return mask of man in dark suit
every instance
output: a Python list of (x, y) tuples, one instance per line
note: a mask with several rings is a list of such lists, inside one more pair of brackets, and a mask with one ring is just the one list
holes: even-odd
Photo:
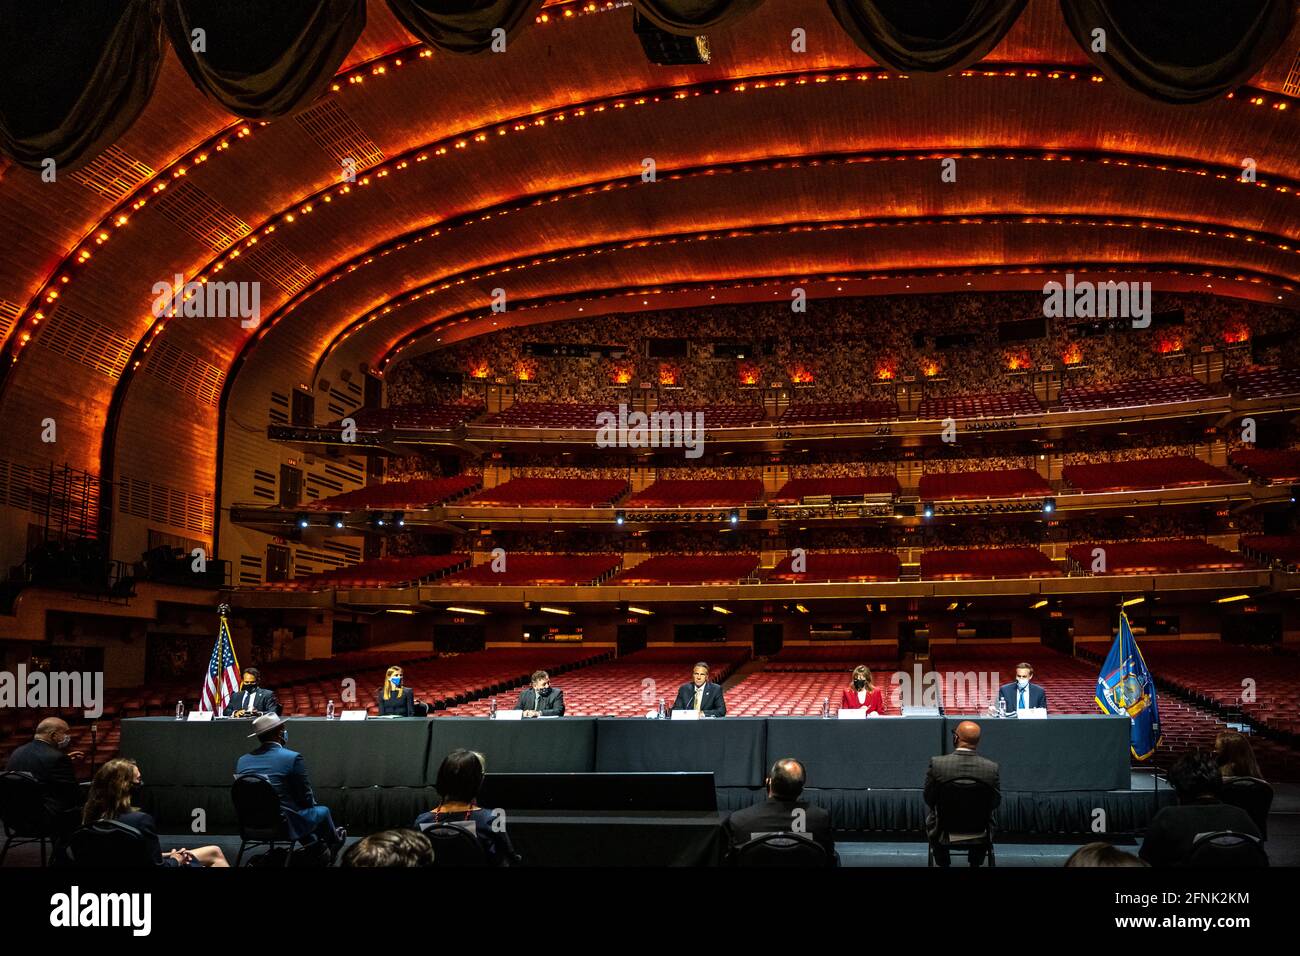
[(694, 710), (700, 713), (701, 717), (725, 717), (726, 709), (721, 686), (709, 681), (709, 665), (703, 661), (694, 665), (692, 681), (680, 686), (672, 710)]
[(33, 740), (16, 748), (7, 762), (6, 771), (28, 772), (46, 788), (44, 811), (47, 825), (58, 835), (66, 836), (79, 826), (84, 796), (76, 779), (72, 760), (81, 760), (85, 755), (79, 751), (68, 752), (71, 739), (68, 723), (56, 717), (47, 717), (38, 724)]
[[(961, 778), (971, 778), (988, 784), (997, 793), (993, 808), (1000, 804), (999, 766), (994, 762), (977, 754), (981, 732), (978, 724), (971, 721), (962, 721), (955, 729), (953, 735), (954, 753), (932, 757), (925, 779), (923, 797), (930, 810), (927, 816), (926, 827), (936, 862), (940, 867), (950, 866), (950, 852), (936, 842), (943, 831), (943, 821), (938, 820), (935, 808), (940, 788), (947, 782)], [(979, 867), (986, 855), (983, 849), (973, 849), (968, 855), (970, 867)], [(991, 818), (988, 827), (993, 825)]]
[(838, 865), (832, 834), (832, 823), (828, 811), (799, 799), (806, 781), (806, 773), (801, 763), (793, 758), (784, 758), (775, 762), (766, 781), (768, 797), (764, 802), (732, 813), (725, 822), (731, 845), (735, 849), (759, 835), (775, 832), (803, 832), (827, 851), (827, 865)]
[(235, 775), (255, 774), (266, 778), (277, 792), (287, 825), (292, 835), (299, 839), (311, 836), (330, 849), (332, 857), (343, 846), (347, 835), (346, 830), (335, 826), (329, 808), (316, 803), (308, 778), (303, 757), (285, 746), (287, 737), (284, 718), (277, 715), (265, 714), (253, 720), (253, 736), (260, 742), (257, 750), (239, 757)]
[(516, 704), (516, 709), (523, 711), (523, 717), (556, 716), (563, 716), (565, 712), (563, 691), (550, 685), (549, 675), (543, 670), (537, 670), (531, 676), (531, 686), (522, 691)]
[(249, 667), (244, 670), (242, 677), (242, 687), (230, 697), (223, 715), (229, 717), (255, 717), (265, 714), (282, 715), (282, 707), (272, 690), (260, 687), (260, 672), (257, 668)]
[(1047, 696), (1043, 687), (1031, 682), (1035, 672), (1029, 663), (1022, 662), (1016, 666), (1016, 681), (1000, 686), (999, 696), (1004, 703), (1007, 715), (1014, 717), (1020, 710), (1047, 707)]
[(1155, 868), (1185, 865), (1191, 852), (1197, 834), (1229, 830), (1257, 837), (1262, 836), (1246, 810), (1220, 802), (1219, 797), (1223, 781), (1213, 756), (1200, 750), (1183, 755), (1171, 768), (1168, 777), (1177, 794), (1179, 804), (1161, 809), (1148, 826), (1139, 856)]

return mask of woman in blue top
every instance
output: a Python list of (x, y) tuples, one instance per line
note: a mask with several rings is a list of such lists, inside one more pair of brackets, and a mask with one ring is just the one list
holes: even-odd
[(478, 807), (476, 798), (485, 774), (485, 759), (482, 754), (464, 749), (458, 749), (451, 752), (440, 765), (435, 784), (442, 801), (432, 810), (420, 815), (415, 822), (416, 827), (437, 823), (473, 823), (475, 835), (487, 858), (488, 864), (494, 866), (509, 866), (520, 861), (494, 809)]
[(139, 830), (148, 844), (155, 863), (160, 866), (173, 867), (229, 867), (228, 862), (220, 848), (214, 845), (189, 850), (183, 849), (162, 853), (154, 818), (132, 804), (142, 785), (141, 773), (134, 759), (116, 758), (105, 763), (95, 774), (83, 812), (83, 825), (90, 826), (101, 820), (115, 820)]

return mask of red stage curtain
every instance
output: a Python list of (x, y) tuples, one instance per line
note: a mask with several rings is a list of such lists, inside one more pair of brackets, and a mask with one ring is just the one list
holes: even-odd
[[(1061, 0), (1062, 13), (1076, 40), (1104, 73), (1149, 97), (1171, 103), (1196, 103), (1216, 97), (1248, 81), (1277, 50), (1292, 30), (1294, 0), (1176, 0)], [(1092, 53), (1093, 32), (1097, 28), (1105, 29), (1106, 53)]]
[(832, 13), (857, 46), (871, 56), (877, 63), (903, 71), (939, 72), (963, 67), (982, 58), (999, 43), (1020, 15), (1028, 0), (828, 0)]
[[(164, 0), (165, 24), (178, 57), (198, 89), (232, 113), (254, 120), (289, 115), (311, 104), (325, 89), (363, 31), (366, 21), (365, 0), (222, 0)], [(197, 53), (192, 50), (192, 31), (198, 27), (206, 31), (206, 52)]]

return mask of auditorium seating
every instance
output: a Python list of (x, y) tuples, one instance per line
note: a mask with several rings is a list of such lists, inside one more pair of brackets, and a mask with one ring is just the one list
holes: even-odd
[(929, 397), (923, 398), (918, 411), (918, 418), (925, 420), (1001, 417), (1040, 414), (1042, 409), (1036, 398), (1026, 390), (1006, 392), (968, 395)]
[(779, 583), (861, 582), (868, 581), (895, 581), (899, 578), (900, 563), (896, 554), (886, 551), (864, 552), (812, 552), (805, 554), (806, 570), (802, 572), (795, 572), (791, 569), (795, 558), (787, 556), (766, 576), (769, 581)]
[(757, 554), (730, 554), (696, 555), (662, 554), (650, 558), (624, 571), (605, 582), (612, 586), (734, 584), (752, 576), (760, 562)]
[(1239, 546), (1243, 554), (1264, 566), (1268, 566), (1277, 561), (1284, 569), (1293, 570), (1300, 568), (1300, 534), (1289, 535), (1243, 536), (1239, 541)]
[[(850, 688), (850, 672), (853, 665), (832, 670), (800, 670), (766, 671), (750, 675), (725, 691), (729, 717), (790, 716), (821, 716), (823, 701), (828, 703), (831, 715), (837, 713), (843, 691)], [(899, 707), (890, 700), (890, 672), (872, 670), (876, 688), (882, 690), (885, 714), (899, 714)]]
[[(477, 417), (483, 410), (482, 402), (465, 400), (437, 405), (408, 404), (377, 408), (358, 409), (347, 416), (353, 419), (359, 432), (375, 432), (390, 429), (429, 430), (442, 430), (454, 428)], [(328, 429), (342, 429), (342, 418), (321, 426)]]
[(623, 504), (629, 508), (739, 507), (747, 503), (760, 500), (763, 494), (763, 485), (760, 479), (671, 479), (656, 481), (640, 491), (633, 494)]
[(1063, 468), (1063, 477), (1068, 484), (1083, 493), (1097, 493), (1136, 489), (1189, 487), (1231, 483), (1238, 479), (1199, 459), (1187, 456), (1141, 459), (1099, 463), (1068, 465)]
[[(733, 428), (748, 427), (763, 422), (765, 415), (763, 408), (757, 405), (729, 404), (695, 405), (674, 405), (662, 404), (654, 411), (667, 414), (702, 415), (703, 426), (709, 430), (724, 428)], [(684, 424), (693, 428), (697, 418), (684, 419)]]
[(1230, 457), (1231, 463), (1253, 477), (1276, 483), (1289, 483), (1300, 482), (1300, 450), (1295, 449), (1277, 450), (1251, 449), (1243, 449), (1233, 453)]
[[(1068, 557), (1083, 572), (1104, 574), (1145, 574), (1240, 570), (1250, 568), (1249, 563), (1232, 552), (1198, 539), (1173, 539), (1135, 542), (1113, 542), (1078, 544), (1068, 548)], [(1104, 571), (1092, 571), (1094, 563), (1093, 551), (1097, 549), (1104, 550)]]
[(765, 671), (792, 670), (823, 670), (847, 673), (860, 663), (870, 666), (874, 673), (878, 671), (892, 672), (897, 669), (897, 646), (888, 648), (878, 645), (829, 643), (825, 644), (803, 644), (787, 643), (776, 654), (769, 658), (765, 667)]
[(259, 586), (259, 590), (286, 591), (315, 591), (338, 588), (387, 588), (406, 587), (420, 582), (433, 580), (467, 564), (470, 557), (464, 554), (379, 558), (355, 565), (281, 582), (268, 582)]
[(625, 479), (609, 479), (518, 477), (474, 494), (463, 503), (470, 505), (522, 507), (570, 507), (581, 508), (608, 507), (627, 491), (628, 483)]
[[(552, 683), (564, 691), (567, 716), (643, 717), (656, 708), (661, 697), (670, 709), (679, 687), (690, 680), (693, 664), (703, 659), (710, 664), (711, 680), (722, 683), (750, 656), (749, 646), (719, 644), (706, 647), (676, 648), (653, 647), (620, 656), (616, 659), (577, 669)], [(481, 716), (487, 713), (489, 700), (483, 697), (468, 704), (453, 707), (446, 711), (446, 716)], [(513, 707), (517, 697), (513, 693), (497, 697), (498, 708)]]
[(779, 419), (781, 425), (804, 425), (884, 421), (897, 418), (897, 407), (893, 402), (872, 400), (858, 401), (798, 402), (789, 405)]
[(1225, 382), (1240, 399), (1257, 399), (1300, 394), (1300, 367), (1291, 368), (1266, 366), (1253, 366), (1225, 374)]
[(454, 586), (575, 586), (597, 584), (620, 566), (619, 555), (596, 554), (510, 553), (505, 554), (505, 568), (494, 572), (492, 560), (463, 570), (439, 581), (439, 585)]
[(858, 477), (810, 477), (790, 479), (768, 499), (770, 504), (798, 503), (808, 498), (830, 496), (834, 498), (856, 498), (867, 496), (899, 494), (900, 488), (895, 476), (862, 476)]
[[(618, 415), (618, 403), (517, 402), (511, 406), (484, 419), (483, 424), (501, 427), (530, 428), (588, 429), (594, 430), (601, 426), (599, 416), (603, 413)], [(702, 413), (705, 429), (744, 427), (761, 422), (765, 416), (762, 407), (757, 405), (731, 404), (710, 405), (662, 405), (646, 413), (652, 415), (655, 411), (669, 415)], [(677, 418), (670, 420), (676, 428)], [(685, 423), (693, 425), (695, 419)]]
[(376, 509), (417, 509), (450, 501), (479, 486), (482, 479), (474, 475), (462, 475), (457, 477), (379, 483), (311, 502), (304, 506), (306, 510), (346, 511)]
[(1212, 397), (1213, 393), (1208, 387), (1190, 376), (1169, 376), (1169, 377), (1113, 383), (1069, 386), (1062, 391), (1060, 399), (1062, 411), (1078, 411), (1130, 407), (1189, 401)]
[(1062, 571), (1040, 550), (1027, 547), (1012, 548), (989, 548), (926, 550), (921, 554), (920, 571), (923, 580), (958, 580), (1012, 578), (1036, 578), (1062, 576)]
[(1031, 468), (1016, 469), (924, 474), (920, 480), (918, 494), (926, 501), (962, 500), (1051, 496), (1054, 492), (1050, 484)]

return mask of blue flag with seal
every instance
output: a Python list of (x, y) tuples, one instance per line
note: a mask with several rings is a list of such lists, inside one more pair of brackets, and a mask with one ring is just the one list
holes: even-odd
[(1127, 615), (1121, 611), (1119, 631), (1103, 664), (1097, 681), (1096, 702), (1103, 712), (1116, 715), (1125, 714), (1131, 718), (1131, 751), (1136, 760), (1145, 760), (1153, 754), (1161, 738), (1155, 685), (1133, 635)]

